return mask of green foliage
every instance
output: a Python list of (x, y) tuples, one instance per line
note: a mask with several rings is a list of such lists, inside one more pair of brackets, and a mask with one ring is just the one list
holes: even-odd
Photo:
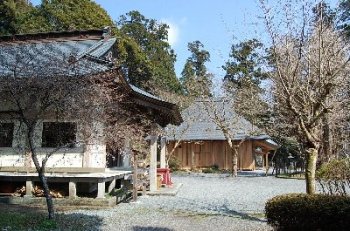
[[(160, 23), (153, 19), (148, 19), (136, 11), (132, 11), (121, 17), (118, 23), (120, 30), (116, 29), (114, 32), (118, 35), (118, 63), (123, 66), (131, 83), (146, 90), (151, 91), (156, 88), (177, 93), (182, 93), (182, 88), (180, 83), (175, 74), (174, 63), (176, 60), (176, 56), (167, 41), (168, 35), (168, 25)], [(114, 22), (104, 9), (93, 1), (89, 0), (45, 0), (39, 5), (35, 7), (23, 0), (5, 0), (0, 3), (0, 35), (57, 31), (100, 29), (106, 26), (113, 26)]]
[(42, 16), (43, 15), (49, 23), (50, 27), (50, 30), (57, 31), (88, 29), (102, 28), (106, 26), (113, 26), (113, 21), (104, 9), (94, 2), (89, 0), (45, 0), (38, 8), (38, 10)]
[(168, 163), (169, 167), (172, 171), (176, 171), (180, 170), (181, 166), (181, 162), (178, 158), (173, 155), (170, 158)]
[(216, 164), (212, 165), (210, 168), (206, 168), (201, 171), (204, 173), (218, 173), (220, 172), (219, 168), (220, 167)]
[(336, 15), (336, 13), (328, 4), (323, 1), (321, 1), (315, 5), (312, 10), (314, 18), (314, 21), (315, 23), (321, 20), (322, 18), (323, 23), (326, 25), (332, 26), (333, 22), (334, 23)]
[(54, 220), (48, 220), (45, 215), (40, 216), (23, 213), (20, 213), (10, 212), (8, 213), (0, 213), (1, 214), (0, 219), (0, 228), (4, 228), (6, 230), (30, 230), (28, 229), (35, 230), (52, 230), (57, 229), (57, 222)]
[(130, 83), (136, 86), (141, 87), (151, 79), (152, 73), (151, 66), (146, 54), (142, 51), (140, 47), (133, 39), (123, 35), (117, 40), (117, 49), (118, 51), (117, 56), (118, 60), (125, 69)]
[[(292, 169), (290, 168), (295, 167), (294, 171), (297, 169), (303, 171), (304, 167), (304, 157), (301, 153), (300, 146), (299, 148), (299, 143), (294, 139), (282, 136), (278, 137), (273, 137), (273, 141), (274, 139), (280, 146), (277, 150), (272, 161), (274, 162), (275, 169), (276, 173), (276, 175), (278, 175), (286, 173), (290, 173)], [(292, 163), (293, 161), (293, 165), (292, 167)]]
[(250, 39), (237, 44), (233, 44), (229, 55), (230, 58), (222, 68), (226, 71), (224, 82), (225, 91), (234, 99), (235, 111), (246, 118), (248, 120), (254, 125), (260, 127), (265, 127), (267, 122), (271, 116), (268, 111), (268, 104), (261, 98), (261, 94), (265, 92), (261, 86), (261, 81), (267, 78), (267, 73), (262, 70), (261, 66), (264, 59), (262, 52), (263, 44), (255, 39)]
[(313, 195), (301, 194), (287, 194), (283, 195), (277, 196), (267, 201), (265, 208), (267, 222), (271, 225), (277, 227), (277, 230), (348, 230), (350, 223), (350, 197), (322, 195), (318, 194)]
[(121, 48), (124, 52), (124, 58), (130, 82), (141, 88), (152, 91), (152, 88), (159, 88), (173, 92), (181, 93), (181, 86), (176, 76), (174, 66), (176, 59), (174, 52), (167, 41), (168, 35), (168, 25), (160, 23), (153, 19), (148, 19), (137, 11), (132, 11), (123, 16), (122, 15), (117, 23), (121, 35), (127, 36), (134, 41), (129, 41), (120, 45), (125, 48)]
[(36, 7), (34, 7), (23, 0), (6, 0), (0, 3), (0, 32), (2, 35), (7, 34), (30, 33), (54, 31), (81, 30), (101, 28), (113, 25), (113, 21), (104, 9), (94, 2), (89, 0), (46, 0)]
[(345, 158), (343, 159), (334, 159), (327, 163), (322, 164), (320, 168), (317, 170), (316, 175), (317, 180), (321, 186), (323, 192), (332, 195), (345, 195), (349, 194), (350, 186), (350, 158)]
[(259, 51), (264, 45), (256, 39), (252, 39), (236, 44), (232, 44), (230, 55), (231, 60), (227, 61), (223, 68), (226, 72), (224, 79), (225, 82), (229, 82), (233, 84), (237, 88), (243, 88), (248, 85), (254, 85), (258, 87), (263, 79), (267, 79), (267, 73), (262, 70), (260, 66), (263, 58)]
[(31, 5), (26, 2), (28, 1), (22, 0), (2, 0), (4, 1), (0, 1), (0, 35), (6, 35), (18, 33), (21, 31), (22, 25), (22, 24), (29, 13), (30, 15), (35, 8)]
[(349, 39), (350, 37), (350, 0), (341, 0), (339, 6), (339, 10), (341, 14), (340, 16), (340, 20), (341, 22), (340, 27), (345, 33), (348, 37)]
[(205, 50), (203, 44), (199, 41), (195, 41), (188, 44), (188, 49), (191, 53), (191, 56), (187, 60), (184, 67), (180, 80), (184, 89), (186, 94), (192, 96), (197, 96), (201, 95), (210, 96), (210, 90), (212, 83), (211, 78), (211, 74), (208, 73), (205, 63), (210, 61), (210, 56), (209, 52)]
[(74, 231), (93, 230), (97, 230), (101, 224), (102, 220), (96, 216), (89, 216), (81, 214), (74, 214), (76, 215), (58, 213), (55, 219), (51, 220), (47, 219), (47, 216), (44, 211), (37, 208), (22, 207), (15, 209), (11, 208), (7, 210), (0, 208), (0, 230), (15, 231), (37, 230), (38, 231), (61, 230)]

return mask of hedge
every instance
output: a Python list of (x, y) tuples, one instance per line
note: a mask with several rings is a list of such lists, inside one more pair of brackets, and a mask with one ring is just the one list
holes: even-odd
[(317, 194), (316, 195), (298, 194), (284, 194), (286, 195), (277, 196), (267, 201), (265, 208), (267, 222), (278, 230), (350, 230), (350, 197), (346, 196), (337, 196)]

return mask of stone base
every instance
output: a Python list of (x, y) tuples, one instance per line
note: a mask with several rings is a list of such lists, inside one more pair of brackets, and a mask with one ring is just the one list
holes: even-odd
[[(113, 196), (114, 197), (102, 198), (82, 198), (84, 197), (78, 198), (80, 197), (74, 198), (54, 198), (53, 200), (54, 206), (71, 206), (94, 207), (112, 207), (116, 205), (121, 202), (120, 198)], [(31, 205), (46, 205), (46, 201), (44, 197), (0, 197), (0, 204), (10, 204)]]

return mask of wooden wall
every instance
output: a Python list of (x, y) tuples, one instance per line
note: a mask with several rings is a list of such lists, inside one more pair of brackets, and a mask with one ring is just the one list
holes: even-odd
[[(231, 151), (226, 141), (202, 141), (200, 142), (182, 142), (176, 149), (174, 153), (175, 157), (180, 161), (182, 165), (181, 167), (185, 169), (188, 168), (195, 168), (210, 167), (214, 165), (218, 165), (220, 169), (232, 169), (232, 158)], [(252, 141), (245, 141), (240, 147), (239, 151), (238, 162), (238, 168), (244, 170), (255, 170), (255, 159), (253, 155), (253, 146)], [(167, 149), (169, 153), (174, 146), (174, 142), (169, 142)]]

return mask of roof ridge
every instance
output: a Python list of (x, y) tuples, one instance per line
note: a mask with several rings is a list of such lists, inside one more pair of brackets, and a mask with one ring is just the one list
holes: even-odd
[(103, 39), (99, 41), (95, 44), (90, 47), (85, 51), (84, 51), (80, 54), (77, 56), (77, 60), (81, 59), (81, 58), (95, 50), (103, 44), (104, 40)]
[(103, 39), (104, 33), (105, 35), (105, 30), (103, 29), (93, 29), (89, 30), (85, 30), (63, 31), (56, 31), (46, 32), (30, 33), (20, 34), (8, 35), (0, 36), (0, 42), (10, 42), (29, 41), (36, 40), (34, 41), (43, 40), (57, 40), (61, 39), (70, 40), (78, 39), (80, 40), (99, 39)]

